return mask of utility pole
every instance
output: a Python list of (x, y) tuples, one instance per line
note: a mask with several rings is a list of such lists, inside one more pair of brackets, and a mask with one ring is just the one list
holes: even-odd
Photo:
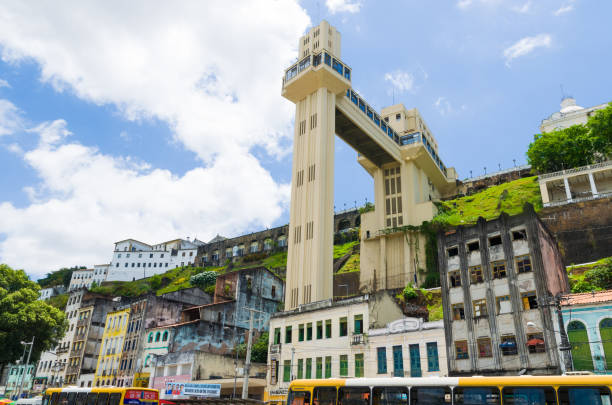
[(17, 400), (19, 400), (21, 396), (23, 388), (23, 384), (25, 379), (31, 355), (35, 337), (33, 336), (31, 342), (22, 342), (24, 341), (20, 342), (25, 346), (29, 345), (30, 347), (27, 358), (23, 374), (21, 379), (20, 386), (18, 392)]
[(251, 308), (243, 307), (250, 312), (249, 323), (249, 328), (247, 348), (246, 358), (244, 370), (244, 377), (242, 391), (242, 399), (248, 399), (248, 386), (249, 376), (251, 361), (251, 353), (253, 334), (253, 313), (255, 312), (263, 314), (266, 312), (261, 311)]

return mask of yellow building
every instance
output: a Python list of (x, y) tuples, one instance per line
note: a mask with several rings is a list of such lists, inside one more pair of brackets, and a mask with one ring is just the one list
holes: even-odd
[(115, 385), (121, 357), (124, 339), (127, 331), (127, 327), (130, 314), (130, 305), (108, 313), (106, 317), (105, 326), (96, 369), (94, 381), (95, 386)]

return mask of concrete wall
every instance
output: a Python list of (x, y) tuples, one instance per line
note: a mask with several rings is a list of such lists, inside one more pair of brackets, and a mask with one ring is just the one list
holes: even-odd
[(612, 208), (612, 198), (603, 198), (595, 200), (586, 201), (559, 206), (543, 208), (538, 214), (541, 220), (548, 228), (558, 243), (563, 260), (566, 265), (585, 263), (596, 261), (604, 257), (612, 257)]

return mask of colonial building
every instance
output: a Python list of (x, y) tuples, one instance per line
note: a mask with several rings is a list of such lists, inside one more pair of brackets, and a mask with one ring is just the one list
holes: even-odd
[(446, 358), (446, 348), (443, 321), (425, 322), (420, 318), (403, 318), (389, 323), (383, 328), (369, 329), (367, 339), (369, 351), (366, 355), (365, 372), (365, 377), (409, 377), (448, 376), (448, 370)]
[(94, 270), (92, 269), (78, 269), (73, 271), (68, 289), (70, 291), (79, 289), (84, 288), (90, 289), (93, 282)]
[(564, 327), (567, 333), (571, 349), (572, 371), (590, 371), (599, 374), (612, 374), (612, 290), (594, 292), (571, 294), (564, 296), (561, 302)]
[(94, 382), (94, 386), (117, 385), (117, 377), (120, 365), (122, 349), (128, 329), (128, 322), (131, 309), (131, 305), (123, 305), (116, 310), (108, 312), (106, 316), (105, 325), (96, 368)]
[(522, 370), (530, 373), (545, 374), (559, 373), (561, 367), (559, 354), (556, 348), (560, 343), (558, 334), (554, 332), (554, 321), (557, 317), (554, 304), (556, 298), (568, 291), (568, 278), (555, 242), (530, 205), (526, 205), (522, 214), (511, 216), (502, 214), (498, 219), (487, 221), (481, 218), (476, 225), (460, 227), (448, 232), (440, 233), (438, 237), (438, 254), (441, 279), (449, 375), (489, 374), (515, 374)]
[(148, 277), (165, 272), (173, 268), (191, 265), (195, 262), (198, 247), (202, 242), (195, 240), (192, 242), (188, 240), (178, 239), (169, 241), (154, 245), (150, 245), (133, 239), (128, 239), (114, 243), (115, 247), (106, 280), (111, 281), (130, 281)]
[(39, 297), (40, 300), (46, 300), (54, 296), (65, 293), (66, 291), (66, 287), (62, 285), (58, 286), (55, 286), (47, 288), (44, 288), (39, 291), (40, 296)]
[(442, 324), (438, 323), (425, 323), (415, 318), (406, 318), (401, 307), (390, 292), (379, 292), (375, 294), (335, 301), (331, 300), (302, 305), (293, 310), (276, 313), (270, 320), (270, 340), (268, 360), (268, 400), (275, 403), (286, 401), (286, 391), (291, 381), (296, 378), (324, 378), (367, 377), (398, 375), (444, 375), (447, 367), (439, 362), (438, 351), (444, 352), (444, 338)]
[(90, 292), (86, 292), (83, 296), (80, 307), (78, 310), (76, 327), (69, 354), (68, 364), (65, 375), (65, 383), (87, 387), (91, 386), (96, 367), (105, 325), (105, 320), (107, 312), (112, 311), (117, 304), (111, 298)]
[(78, 289), (70, 292), (68, 298), (65, 310), (66, 317), (68, 322), (68, 329), (53, 351), (47, 351), (42, 353), (39, 361), (39, 366), (37, 370), (36, 375), (39, 385), (54, 386), (62, 386), (65, 382), (67, 365), (70, 357), (70, 352), (76, 331), (78, 321), (79, 311), (83, 297), (87, 291), (84, 289)]

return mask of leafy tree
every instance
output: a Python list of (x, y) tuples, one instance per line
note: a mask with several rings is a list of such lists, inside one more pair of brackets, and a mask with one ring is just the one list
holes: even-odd
[[(251, 350), (251, 361), (257, 363), (261, 363), (266, 364), (267, 362), (269, 336), (268, 332), (265, 332), (260, 335), (258, 339), (254, 341)], [(244, 343), (237, 346), (238, 356), (242, 358), (246, 358), (247, 345)]]
[(585, 280), (596, 287), (606, 290), (612, 289), (612, 258), (608, 258), (603, 261), (601, 265), (587, 271), (585, 275)]
[(203, 272), (192, 276), (190, 280), (192, 285), (196, 286), (202, 289), (204, 289), (207, 287), (216, 283), (217, 273), (214, 271), (205, 271)]
[(563, 129), (535, 135), (534, 140), (529, 146), (527, 153), (528, 161), (536, 171), (541, 173), (550, 172), (587, 165), (606, 159), (612, 154), (612, 102), (605, 108), (598, 111), (589, 118), (586, 125), (576, 125)]
[(596, 158), (597, 147), (601, 142), (594, 138), (588, 128), (584, 125), (575, 125), (568, 128), (535, 135), (534, 140), (529, 146), (527, 153), (527, 159), (532, 168), (538, 172), (543, 173), (552, 172), (570, 168), (592, 164)]
[(62, 268), (59, 270), (48, 273), (46, 276), (38, 280), (38, 284), (39, 284), (41, 288), (45, 288), (63, 285), (63, 286), (68, 287), (72, 276), (73, 271), (80, 268), (76, 266), (72, 268)]
[(150, 285), (153, 290), (157, 290), (161, 287), (162, 283), (162, 278), (160, 274), (155, 274), (157, 275), (152, 276), (150, 280)]
[(586, 126), (590, 131), (591, 133), (596, 135), (598, 142), (596, 146), (601, 153), (607, 156), (612, 155), (612, 101), (607, 107), (601, 110), (597, 111), (594, 115), (590, 117)]
[(14, 270), (5, 264), (0, 264), (0, 346), (2, 350), (0, 354), (0, 364), (4, 365), (19, 359), (23, 352), (22, 341), (31, 341), (34, 335), (35, 338), (31, 361), (36, 361), (42, 351), (47, 350), (56, 345), (59, 339), (63, 336), (67, 326), (64, 313), (60, 310), (43, 301), (38, 299), (40, 288), (36, 282), (31, 281), (23, 270)]

